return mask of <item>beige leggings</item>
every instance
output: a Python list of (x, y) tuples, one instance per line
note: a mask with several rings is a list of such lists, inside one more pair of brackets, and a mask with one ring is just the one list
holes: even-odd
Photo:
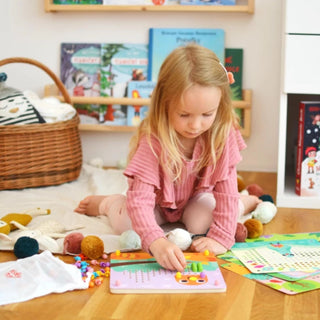
[[(180, 221), (183, 223), (188, 231), (193, 234), (205, 234), (213, 222), (212, 211), (215, 208), (216, 202), (212, 193), (200, 193), (190, 199), (185, 208)], [(99, 214), (108, 216), (111, 225), (116, 234), (120, 234), (127, 230), (131, 230), (132, 228), (131, 221), (127, 213), (126, 200), (126, 196), (119, 194), (106, 196), (100, 204), (99, 209)], [(161, 213), (161, 209), (157, 206), (154, 210), (155, 218), (159, 226), (167, 222)], [(244, 209), (241, 201), (239, 201), (239, 216), (243, 211)]]

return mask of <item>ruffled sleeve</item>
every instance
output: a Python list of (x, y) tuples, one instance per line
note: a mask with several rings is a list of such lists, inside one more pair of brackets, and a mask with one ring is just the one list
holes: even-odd
[[(238, 130), (231, 130), (230, 134), (227, 140), (225, 147), (213, 173), (207, 172), (200, 181), (198, 188), (201, 189), (211, 189), (216, 200), (216, 206), (213, 212), (213, 222), (208, 232), (207, 236), (214, 239), (229, 249), (231, 248), (235, 241), (234, 239), (238, 216), (239, 195), (237, 185), (237, 173), (236, 166), (242, 159), (240, 153), (246, 146)], [(210, 171), (210, 168), (206, 169)]]
[(152, 148), (144, 136), (140, 141), (137, 149), (134, 155), (124, 173), (129, 180), (129, 187), (127, 193), (127, 206), (128, 214), (132, 222), (133, 229), (139, 234), (142, 243), (142, 247), (145, 251), (149, 251), (149, 248), (152, 242), (159, 238), (164, 237), (164, 233), (156, 221), (154, 211), (156, 204), (157, 194), (159, 194), (163, 183), (162, 175), (162, 171), (159, 164), (160, 146), (159, 141), (152, 137)]
[(159, 163), (160, 149), (160, 145), (157, 139), (152, 138), (152, 149), (145, 136), (144, 138), (143, 136), (140, 141), (137, 149), (133, 157), (124, 172), (124, 175), (130, 178), (136, 177), (141, 181), (148, 184), (153, 185), (158, 189), (160, 189), (160, 168)]

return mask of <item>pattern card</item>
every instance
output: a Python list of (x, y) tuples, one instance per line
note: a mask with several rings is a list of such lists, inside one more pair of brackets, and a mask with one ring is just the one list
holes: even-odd
[(232, 248), (233, 254), (253, 273), (267, 273), (290, 272), (299, 271), (310, 272), (314, 272), (320, 269), (320, 245), (318, 241), (311, 239), (307, 240), (298, 240), (274, 242), (240, 243), (235, 244)]

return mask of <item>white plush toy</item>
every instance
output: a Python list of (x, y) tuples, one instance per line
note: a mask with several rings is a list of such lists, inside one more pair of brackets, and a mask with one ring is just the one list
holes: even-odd
[(40, 250), (49, 250), (50, 252), (57, 253), (61, 250), (56, 240), (53, 239), (63, 238), (66, 236), (65, 232), (80, 228), (81, 227), (74, 227), (71, 229), (67, 229), (59, 223), (53, 220), (49, 220), (34, 229), (30, 229), (15, 221), (11, 221), (10, 223), (15, 225), (20, 231), (15, 231), (9, 235), (13, 235), (10, 237), (4, 234), (0, 234), (0, 239), (11, 242), (14, 245), (19, 238), (24, 237), (29, 237), (37, 240), (39, 244)]

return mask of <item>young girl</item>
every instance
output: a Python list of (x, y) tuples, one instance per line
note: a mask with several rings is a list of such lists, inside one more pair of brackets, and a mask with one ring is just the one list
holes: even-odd
[[(129, 155), (129, 163), (124, 173), (128, 180), (128, 190), (126, 195), (90, 196), (81, 201), (75, 211), (82, 214), (93, 215), (103, 214), (108, 216), (115, 231), (120, 234), (127, 229), (134, 229), (141, 238), (143, 249), (151, 253), (160, 265), (167, 269), (182, 271), (187, 266), (183, 253), (176, 245), (167, 240), (160, 225), (169, 222), (182, 222), (191, 234), (207, 234), (193, 241), (191, 248), (197, 252), (208, 250), (216, 254), (223, 253), (233, 245), (239, 212), (239, 195), (237, 187), (237, 178), (236, 165), (241, 160), (240, 151), (246, 146), (238, 129), (238, 123), (232, 105), (230, 95), (229, 78), (226, 70), (212, 51), (195, 44), (191, 44), (176, 49), (166, 58), (160, 70), (157, 84), (152, 95), (148, 116), (141, 124), (136, 135), (131, 142), (131, 151)], [(256, 197), (246, 196), (240, 202), (242, 214), (254, 209), (260, 200)]]

